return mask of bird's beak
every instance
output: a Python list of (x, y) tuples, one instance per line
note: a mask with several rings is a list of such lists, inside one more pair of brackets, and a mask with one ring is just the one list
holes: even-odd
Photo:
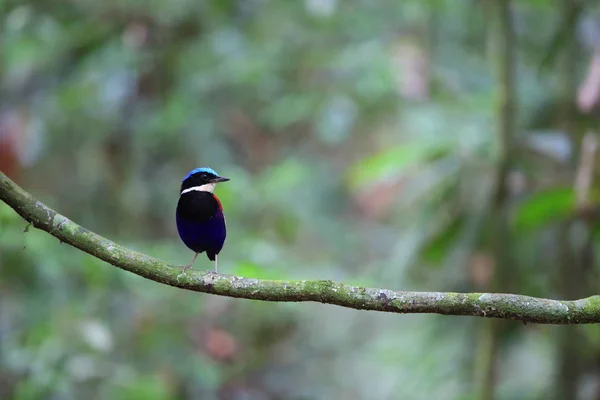
[(224, 177), (218, 177), (216, 178), (212, 180), (211, 179), (211, 183), (217, 183), (229, 181), (231, 179)]

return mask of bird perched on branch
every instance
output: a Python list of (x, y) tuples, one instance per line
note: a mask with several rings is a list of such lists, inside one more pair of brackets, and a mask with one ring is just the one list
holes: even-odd
[(217, 273), (217, 257), (223, 246), (226, 236), (226, 225), (221, 202), (213, 193), (217, 183), (228, 181), (229, 179), (218, 175), (213, 169), (206, 167), (191, 170), (182, 182), (176, 212), (176, 222), (179, 235), (184, 244), (193, 251), (194, 255), (189, 265), (184, 266), (184, 270), (191, 268), (199, 253), (205, 252), (210, 260), (215, 262), (214, 268)]

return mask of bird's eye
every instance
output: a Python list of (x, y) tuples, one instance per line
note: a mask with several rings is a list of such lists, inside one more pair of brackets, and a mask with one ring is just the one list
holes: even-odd
[(201, 174), (201, 178), (204, 180), (208, 179), (208, 175), (206, 173), (202, 173), (204, 174)]

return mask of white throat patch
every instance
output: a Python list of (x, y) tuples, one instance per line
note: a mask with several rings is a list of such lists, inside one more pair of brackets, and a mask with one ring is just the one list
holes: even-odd
[(206, 192), (213, 193), (216, 185), (216, 183), (209, 183), (204, 185), (191, 187), (183, 190), (180, 194), (181, 195), (194, 191)]

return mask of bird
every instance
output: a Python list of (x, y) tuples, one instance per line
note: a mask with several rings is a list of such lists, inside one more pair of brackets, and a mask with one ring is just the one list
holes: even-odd
[(191, 262), (183, 267), (183, 272), (192, 267), (199, 254), (205, 252), (210, 261), (214, 261), (214, 272), (218, 274), (218, 255), (222, 249), (226, 238), (226, 223), (222, 205), (218, 197), (213, 193), (217, 183), (229, 181), (229, 178), (220, 176), (212, 169), (208, 167), (201, 167), (192, 170), (186, 175), (181, 184), (180, 195), (176, 209), (176, 223), (179, 236), (183, 243), (194, 252)]

